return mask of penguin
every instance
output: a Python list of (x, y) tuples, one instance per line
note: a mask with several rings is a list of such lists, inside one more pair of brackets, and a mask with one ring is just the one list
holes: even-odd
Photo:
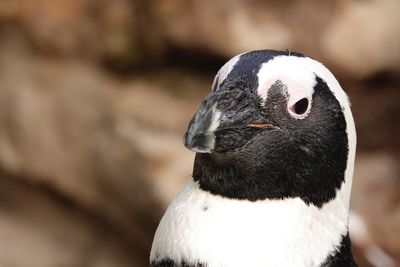
[(348, 229), (348, 215), (356, 146), (356, 131), (348, 97), (332, 73), (321, 63), (300, 53), (269, 50), (260, 50), (243, 53), (230, 59), (218, 72), (214, 79), (211, 92), (205, 99), (191, 120), (184, 138), (184, 145), (189, 149), (196, 152), (192, 176), (167, 209), (157, 228), (150, 253), (150, 266), (155, 267), (167, 266), (236, 267), (250, 266), (254, 267), (281, 266), (288, 267), (357, 266), (353, 258)]

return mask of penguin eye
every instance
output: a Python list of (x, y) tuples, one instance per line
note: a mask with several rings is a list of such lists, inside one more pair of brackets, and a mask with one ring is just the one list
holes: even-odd
[(303, 119), (307, 116), (307, 112), (309, 111), (310, 102), (308, 98), (302, 98), (295, 103), (289, 108), (289, 111), (292, 116), (297, 119)]
[(292, 106), (292, 111), (299, 115), (300, 115), (304, 114), (307, 110), (308, 106), (308, 100), (307, 98), (303, 98), (298, 101)]

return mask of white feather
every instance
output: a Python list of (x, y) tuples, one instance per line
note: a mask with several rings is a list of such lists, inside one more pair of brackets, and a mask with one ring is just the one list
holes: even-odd
[(210, 267), (227, 266), (231, 267), (240, 266), (297, 266), (319, 266), (330, 253), (340, 244), (341, 236), (347, 234), (347, 208), (340, 192), (334, 199), (319, 209), (312, 205), (308, 206), (300, 198), (290, 198), (282, 200), (268, 200), (253, 202), (242, 200), (233, 200), (210, 194), (200, 189), (197, 182), (190, 180), (169, 207), (161, 221), (155, 235), (151, 252), (151, 261), (161, 260), (168, 257), (176, 262), (183, 260), (189, 263), (194, 263), (199, 259)]

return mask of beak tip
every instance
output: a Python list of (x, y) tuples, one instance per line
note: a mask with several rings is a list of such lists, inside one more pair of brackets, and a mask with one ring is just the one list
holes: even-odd
[(183, 144), (184, 142), (185, 147), (194, 152), (199, 153), (211, 153), (214, 146), (214, 140), (215, 138), (213, 133), (211, 132), (198, 134), (194, 134), (194, 135), (189, 132), (186, 132), (183, 139)]
[(216, 136), (215, 137), (215, 132), (219, 124), (219, 121), (221, 114), (216, 108), (217, 104), (214, 100), (206, 99), (200, 108), (192, 118), (189, 124), (188, 129), (184, 136), (184, 140), (183, 142), (186, 148), (195, 152), (200, 153), (212, 153), (214, 149)]

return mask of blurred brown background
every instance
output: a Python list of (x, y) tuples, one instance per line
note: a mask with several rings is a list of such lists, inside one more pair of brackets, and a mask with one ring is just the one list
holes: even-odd
[(146, 266), (152, 238), (159, 219), (171, 199), (190, 175), (194, 154), (184, 149), (181, 141), (188, 121), (210, 88), (214, 74), (227, 59), (243, 51), (268, 48), (299, 51), (318, 59), (331, 69), (351, 97), (358, 133), (358, 149), (352, 200), (352, 226), (354, 250), (361, 266), (400, 266), (400, 119), (400, 0), (305, 1), (261, 1), (113, 0), (0, 0), (0, 267), (109, 267)]

